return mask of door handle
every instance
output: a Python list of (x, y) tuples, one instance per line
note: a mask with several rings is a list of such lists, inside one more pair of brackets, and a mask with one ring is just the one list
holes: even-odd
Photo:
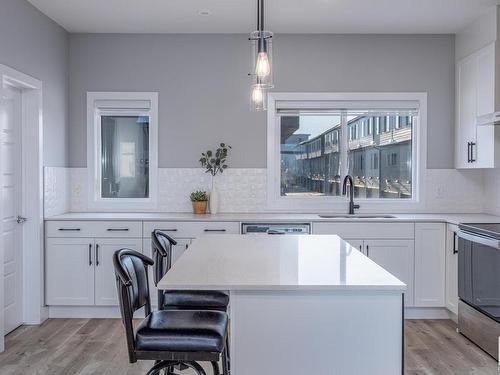
[(25, 217), (20, 216), (18, 215), (16, 220), (18, 224), (21, 224), (27, 221), (28, 219)]
[(366, 245), (366, 254), (368, 258), (369, 256), (369, 245)]
[(359, 245), (359, 251), (362, 252), (362, 245)]
[(453, 234), (453, 254), (457, 254), (458, 253), (457, 244), (457, 234), (455, 231)]
[(226, 229), (204, 229), (204, 232), (226, 232)]
[(471, 142), (467, 142), (467, 148), (468, 146), (467, 153), (467, 162), (470, 163), (471, 161)]
[(160, 229), (160, 231), (165, 232), (176, 232), (177, 230), (176, 228), (172, 228), (170, 229)]
[(89, 266), (92, 266), (92, 244), (89, 244), (88, 253)]
[(129, 228), (107, 228), (107, 231), (111, 232), (114, 231), (129, 231)]
[(79, 231), (82, 229), (78, 228), (60, 228), (57, 230), (62, 231)]
[(99, 244), (96, 244), (96, 266), (99, 266)]
[(471, 142), (470, 145), (470, 159), (471, 163), (476, 162), (476, 159), (474, 157), (474, 146), (476, 146), (476, 143), (475, 142)]

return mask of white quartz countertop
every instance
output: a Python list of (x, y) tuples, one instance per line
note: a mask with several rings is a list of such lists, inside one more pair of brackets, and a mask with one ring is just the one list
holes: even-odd
[(457, 224), (463, 222), (475, 223), (500, 222), (500, 217), (486, 214), (454, 213), (437, 213), (427, 214), (423, 213), (407, 214), (393, 214), (394, 218), (322, 218), (317, 214), (307, 213), (303, 214), (295, 213), (232, 213), (197, 215), (189, 213), (153, 213), (149, 212), (119, 213), (87, 212), (72, 212), (46, 218), (45, 220), (59, 221), (63, 220), (76, 221), (96, 221), (94, 220), (117, 221), (217, 221), (258, 222), (356, 222), (364, 221), (371, 222), (416, 222), (420, 221), (425, 222), (447, 222), (453, 224)]
[(164, 289), (233, 290), (359, 290), (384, 291), (406, 291), (406, 285), (339, 237), (335, 235), (324, 235), (312, 236), (302, 235), (268, 236), (214, 235), (205, 235), (196, 239), (159, 283), (158, 288)]

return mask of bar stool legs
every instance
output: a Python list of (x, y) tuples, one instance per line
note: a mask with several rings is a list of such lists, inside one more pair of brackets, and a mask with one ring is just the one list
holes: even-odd
[[(168, 374), (173, 367), (181, 362), (175, 361), (156, 361), (154, 366), (148, 371), (146, 375), (159, 375), (165, 370)], [(194, 370), (197, 375), (207, 375), (203, 368), (196, 362), (183, 362), (181, 363), (187, 367), (185, 368), (190, 368)], [(220, 375), (219, 370), (217, 362), (212, 362), (212, 364), (214, 371), (214, 375)], [(214, 364), (215, 363), (217, 367), (214, 367)]]

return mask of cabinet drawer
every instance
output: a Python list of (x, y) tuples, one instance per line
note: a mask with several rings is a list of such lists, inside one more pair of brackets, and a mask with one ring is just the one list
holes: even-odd
[(46, 237), (99, 237), (120, 238), (127, 237), (142, 238), (142, 227), (141, 222), (115, 221), (48, 221), (46, 224)]
[(336, 234), (343, 238), (370, 239), (414, 239), (414, 223), (369, 223), (365, 222), (357, 223), (335, 222), (323, 222), (321, 223), (313, 223), (313, 234)]
[(238, 222), (144, 222), (144, 237), (149, 237), (152, 231), (156, 229), (161, 230), (175, 238), (195, 238), (204, 234), (239, 234), (240, 232)]

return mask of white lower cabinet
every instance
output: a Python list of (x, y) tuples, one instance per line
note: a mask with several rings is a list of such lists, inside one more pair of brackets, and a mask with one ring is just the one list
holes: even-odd
[[(117, 291), (112, 256), (115, 251), (124, 248), (128, 248), (142, 253), (142, 238), (129, 238), (125, 235), (121, 238), (114, 238), (76, 237), (77, 233), (72, 237), (68, 236), (67, 231), (63, 231), (64, 236), (58, 237), (50, 237), (46, 239), (45, 260), (45, 304), (51, 306), (118, 306)], [(82, 231), (74, 231), (78, 233)]]
[(345, 239), (345, 241), (349, 243), (349, 244), (357, 249), (361, 252), (365, 254), (366, 254), (364, 248), (364, 240), (360, 239)]
[(458, 230), (458, 226), (456, 225), (449, 224), (447, 228), (446, 241), (446, 253), (445, 257), (446, 265), (446, 285), (445, 292), (446, 308), (457, 315), (458, 313), (458, 299), (459, 301), (458, 292), (458, 239), (456, 233)]
[[(172, 253), (172, 264), (174, 264), (179, 258), (187, 249), (191, 243), (192, 239), (176, 239), (177, 245), (173, 246)], [(151, 303), (153, 306), (157, 306), (157, 289), (154, 280), (153, 267), (150, 266), (148, 276), (150, 289)], [(152, 258), (152, 247), (150, 238), (143, 239), (143, 244), (144, 254)]]
[(445, 302), (445, 223), (415, 223), (415, 306), (422, 307), (445, 307)]
[(49, 238), (46, 242), (45, 258), (46, 266), (45, 276), (46, 300), (46, 305), (94, 305), (94, 276), (93, 249), (94, 243), (93, 239), (79, 238)]
[(379, 265), (399, 279), (407, 285), (407, 289), (405, 293), (405, 306), (414, 306), (414, 240), (395, 240), (391, 239), (385, 240), (374, 240), (346, 239), (347, 242), (358, 249)]
[(124, 248), (129, 248), (141, 252), (142, 244), (142, 239), (121, 239), (99, 238), (95, 240), (95, 305), (110, 306), (114, 306), (119, 304), (112, 257), (115, 251)]
[(405, 306), (414, 306), (414, 240), (368, 240), (364, 242), (366, 254), (368, 257), (395, 276), (407, 285), (407, 289), (405, 293)]

